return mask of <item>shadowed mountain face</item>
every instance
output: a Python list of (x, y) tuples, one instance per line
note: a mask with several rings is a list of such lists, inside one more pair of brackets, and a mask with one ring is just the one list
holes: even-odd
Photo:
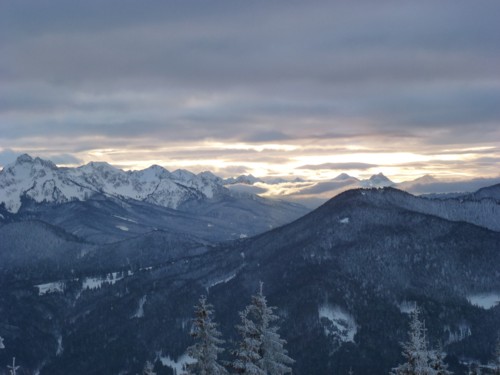
[[(393, 189), (348, 190), (299, 220), (255, 237), (213, 247), (188, 235), (180, 238), (169, 232), (108, 245), (86, 253), (70, 263), (79, 277), (71, 278), (62, 273), (60, 279), (47, 279), (42, 289), (28, 279), (0, 291), (0, 331), (7, 347), (0, 355), (4, 363), (13, 353), (31, 368), (41, 367), (41, 374), (74, 374), (137, 373), (147, 359), (154, 360), (157, 354), (177, 360), (191, 342), (189, 336), (192, 308), (201, 294), (206, 294), (216, 309), (216, 317), (231, 347), (238, 315), (262, 281), (270, 304), (278, 307), (277, 313), (282, 317), (280, 334), (289, 341), (287, 347), (295, 362), (294, 374), (346, 373), (351, 366), (355, 373), (385, 374), (403, 360), (399, 343), (407, 339), (408, 311), (416, 302), (422, 309), (431, 344), (443, 341), (449, 360), (456, 367), (459, 359), (470, 358), (486, 361), (490, 358), (500, 321), (500, 305), (479, 303), (478, 296), (494, 301), (500, 294), (500, 233), (462, 221), (452, 221), (423, 212), (434, 210), (442, 216), (462, 211), (455, 209), (446, 210), (442, 202), (420, 199)], [(3, 270), (4, 279), (16, 270)], [(90, 269), (102, 270), (91, 274)]]

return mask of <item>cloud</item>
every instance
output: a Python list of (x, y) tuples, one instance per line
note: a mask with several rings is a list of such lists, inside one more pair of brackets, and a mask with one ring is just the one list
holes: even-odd
[[(206, 141), (286, 144), (297, 146), (295, 152), (328, 154), (351, 145), (362, 145), (372, 152), (417, 151), (434, 155), (453, 146), (498, 146), (500, 135), (500, 81), (497, 74), (500, 61), (499, 2), (491, 0), (482, 1), (480, 7), (467, 1), (374, 2), (366, 0), (357, 2), (291, 1), (285, 5), (264, 1), (175, 2), (154, 0), (146, 5), (130, 0), (90, 1), (72, 3), (62, 0), (28, 0), (4, 3), (0, 15), (0, 42), (2, 49), (0, 69), (0, 143), (15, 149), (41, 149), (45, 153), (75, 154), (78, 159), (87, 158), (93, 150), (151, 150), (149, 158), (169, 158), (175, 153), (164, 150), (175, 144), (190, 150), (194, 160), (216, 155), (198, 147)], [(255, 154), (220, 150), (220, 157), (242, 163)], [(263, 150), (258, 157), (291, 160), (293, 152)]]
[(354, 162), (349, 163), (326, 163), (315, 165), (304, 165), (297, 168), (298, 169), (321, 170), (365, 170), (377, 167), (378, 165), (373, 164)]
[(10, 149), (3, 149), (0, 153), (0, 166), (4, 166), (11, 163), (15, 161), (15, 159), (22, 153), (18, 153)]
[(241, 140), (247, 142), (268, 142), (288, 140), (292, 138), (291, 137), (281, 132), (277, 131), (262, 131), (264, 132), (255, 133), (242, 137)]
[(83, 160), (69, 154), (56, 154), (50, 156), (50, 160), (56, 164), (59, 165), (67, 165), (65, 164), (79, 165), (83, 163)]
[(354, 185), (352, 180), (348, 181), (333, 181), (321, 182), (317, 183), (310, 187), (301, 190), (294, 195), (307, 195), (318, 196), (323, 194), (328, 193), (330, 197), (334, 195), (340, 189), (349, 187)]
[(474, 192), (481, 188), (488, 186), (491, 186), (496, 184), (500, 184), (500, 177), (498, 178), (481, 178), (468, 180), (458, 181), (451, 181), (439, 182), (427, 184), (420, 184), (412, 186), (409, 191), (414, 194), (434, 194), (456, 192), (460, 193), (463, 192)]

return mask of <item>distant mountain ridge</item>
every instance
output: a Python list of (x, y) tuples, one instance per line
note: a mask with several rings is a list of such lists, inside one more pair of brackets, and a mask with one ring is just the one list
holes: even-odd
[(124, 171), (103, 162), (92, 162), (76, 168), (59, 168), (52, 162), (22, 154), (15, 162), (0, 171), (0, 223), (23, 220), (40, 220), (62, 228), (66, 231), (92, 243), (109, 243), (145, 234), (152, 231), (161, 230), (194, 235), (205, 240), (216, 242), (252, 236), (295, 220), (310, 211), (301, 205), (279, 200), (266, 199), (249, 193), (235, 192), (223, 187), (223, 180), (209, 172), (194, 174), (185, 170), (169, 171), (157, 165), (138, 171)]
[(17, 158), (15, 162), (5, 167), (0, 173), (0, 202), (4, 203), (6, 210), (12, 213), (16, 213), (22, 205), (21, 198), (25, 196), (39, 203), (43, 202), (52, 203), (63, 203), (74, 200), (84, 201), (95, 194), (104, 194), (116, 197), (125, 197), (176, 209), (183, 203), (191, 199), (210, 199), (221, 194), (229, 194), (222, 184), (222, 180), (209, 172), (200, 173), (196, 175), (186, 170), (178, 170), (170, 172), (160, 166), (154, 165), (146, 169), (138, 171), (123, 171), (104, 162), (92, 162), (76, 168), (59, 168), (52, 162), (24, 154)]

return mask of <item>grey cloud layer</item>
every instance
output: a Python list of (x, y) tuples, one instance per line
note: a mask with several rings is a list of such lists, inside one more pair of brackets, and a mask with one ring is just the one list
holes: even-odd
[[(386, 136), (418, 139), (420, 145), (482, 144), (500, 140), (500, 43), (500, 2), (484, 0), (480, 5), (467, 1), (421, 1), (417, 2), (373, 1), (348, 2), (338, 1), (226, 1), (208, 2), (154, 1), (145, 3), (133, 1), (101, 1), (69, 2), (61, 0), (4, 1), (0, 15), (0, 146), (13, 147), (28, 143), (28, 138), (69, 137), (74, 147), (89, 148), (127, 142), (131, 145), (207, 139), (261, 143), (298, 141), (329, 137), (340, 141), (348, 137)], [(83, 138), (79, 147), (76, 137)]]

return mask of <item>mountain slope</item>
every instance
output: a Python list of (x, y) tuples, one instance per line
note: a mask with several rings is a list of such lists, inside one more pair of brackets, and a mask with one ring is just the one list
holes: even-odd
[[(401, 360), (399, 342), (404, 341), (408, 323), (407, 310), (410, 302), (417, 302), (422, 307), (431, 344), (441, 339), (450, 358), (457, 363), (462, 356), (486, 361), (493, 346), (500, 319), (500, 305), (487, 309), (472, 305), (467, 298), (483, 293), (500, 293), (500, 233), (463, 222), (454, 222), (403, 207), (412, 197), (393, 189), (349, 190), (301, 219), (253, 238), (220, 245), (207, 251), (193, 251), (166, 263), (158, 264), (150, 270), (138, 272), (111, 285), (77, 294), (69, 289), (65, 294), (55, 293), (44, 296), (31, 295), (23, 300), (14, 300), (11, 295), (20, 291), (1, 291), (0, 298), (13, 302), (11, 310), (36, 309), (40, 305), (52, 308), (57, 322), (50, 340), (29, 342), (33, 352), (40, 345), (53, 348), (50, 357), (32, 355), (30, 366), (46, 361), (41, 374), (63, 374), (70, 369), (73, 374), (132, 373), (139, 371), (146, 359), (153, 360), (155, 352), (177, 359), (190, 343), (189, 334), (192, 309), (200, 294), (207, 294), (216, 308), (216, 318), (228, 339), (235, 339), (233, 327), (238, 321), (237, 312), (243, 308), (262, 280), (270, 304), (278, 307), (278, 314), (283, 318), (281, 335), (287, 339), (289, 352), (296, 361), (294, 374), (346, 373), (351, 366), (356, 373), (385, 374)], [(27, 355), (25, 336), (12, 349)], [(59, 334), (65, 351), (56, 356)], [(14, 336), (9, 332), (2, 335), (10, 345)], [(11, 325), (22, 326), (23, 320), (11, 319)], [(163, 246), (152, 241), (150, 247)]]

